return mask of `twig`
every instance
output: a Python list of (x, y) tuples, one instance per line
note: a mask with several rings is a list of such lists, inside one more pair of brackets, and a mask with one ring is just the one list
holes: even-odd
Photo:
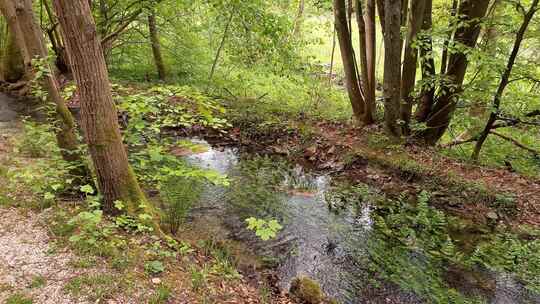
[(508, 141), (512, 142), (515, 145), (531, 153), (536, 156), (540, 156), (540, 151), (536, 150), (521, 143), (515, 139), (495, 131), (490, 131), (490, 133)]

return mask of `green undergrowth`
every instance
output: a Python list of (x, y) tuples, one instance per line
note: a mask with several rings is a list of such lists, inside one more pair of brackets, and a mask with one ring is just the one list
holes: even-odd
[[(358, 158), (367, 160), (369, 164), (384, 171), (388, 171), (396, 175), (405, 183), (415, 184), (425, 190), (429, 191), (439, 198), (439, 206), (444, 208), (450, 206), (458, 206), (466, 204), (481, 204), (494, 210), (504, 216), (514, 217), (518, 212), (515, 196), (513, 193), (492, 189), (481, 181), (464, 178), (451, 171), (442, 172), (440, 168), (428, 166), (410, 157), (407, 152), (398, 146), (393, 146), (386, 142), (370, 140), (368, 140), (369, 148), (361, 148), (357, 147), (355, 152), (347, 156), (348, 161), (351, 162)], [(381, 150), (386, 153), (380, 153)]]
[(359, 244), (352, 240), (351, 246), (359, 251), (352, 255), (362, 265), (367, 265), (373, 276), (371, 281), (375, 288), (381, 285), (381, 280), (393, 282), (405, 290), (411, 291), (430, 303), (483, 303), (495, 291), (493, 283), (497, 273), (506, 273), (525, 286), (526, 291), (521, 294), (526, 300), (529, 295), (540, 293), (540, 257), (538, 253), (540, 249), (540, 231), (523, 226), (519, 230), (501, 225), (494, 229), (469, 222), (447, 214), (431, 206), (433, 197), (429, 192), (423, 191), (415, 198), (403, 196), (397, 199), (391, 199), (365, 185), (340, 184), (335, 186), (335, 191), (331, 191), (326, 199), (330, 207), (338, 213), (349, 209), (355, 214), (367, 204), (373, 209), (373, 229), (366, 243)]
[[(131, 294), (138, 290), (145, 290), (137, 296), (139, 302), (166, 303), (179, 291), (174, 289), (176, 278), (185, 279), (189, 268), (194, 277), (204, 274), (201, 279), (194, 279), (190, 291), (195, 298), (203, 297), (205, 293), (219, 293), (226, 292), (219, 286), (236, 284), (242, 277), (236, 269), (237, 261), (225, 248), (219, 252), (217, 245), (208, 250), (199, 238), (184, 239), (172, 237), (178, 231), (186, 232), (185, 217), (198, 202), (201, 190), (207, 183), (228, 187), (229, 179), (217, 172), (195, 168), (169, 152), (174, 148), (197, 153), (202, 147), (187, 140), (175, 142), (161, 141), (161, 131), (166, 128), (187, 127), (202, 125), (221, 131), (228, 128), (226, 121), (218, 118), (223, 109), (212, 100), (202, 96), (196, 97), (196, 92), (186, 92), (187, 88), (150, 88), (146, 93), (125, 100), (130, 119), (124, 127), (126, 143), (131, 151), (130, 161), (138, 178), (149, 192), (157, 192), (150, 201), (155, 205), (150, 208), (141, 202), (135, 212), (125, 213), (125, 204), (119, 200), (114, 203), (118, 216), (105, 215), (101, 209), (102, 198), (92, 185), (76, 185), (70, 173), (74, 165), (63, 160), (55, 142), (54, 129), (46, 123), (39, 124), (28, 120), (23, 123), (24, 129), (21, 135), (13, 139), (13, 151), (8, 158), (2, 160), (0, 180), (7, 185), (0, 190), (0, 201), (2, 205), (28, 208), (44, 213), (52, 237), (51, 254), (69, 247), (77, 256), (69, 263), (72, 267), (86, 270), (96, 274), (76, 276), (66, 283), (65, 291), (74, 297), (96, 302)], [(163, 283), (157, 284), (150, 282), (157, 277)], [(156, 214), (148, 214), (149, 209), (157, 209)], [(161, 232), (157, 234), (156, 227), (160, 227)], [(190, 100), (182, 97), (189, 94)]]

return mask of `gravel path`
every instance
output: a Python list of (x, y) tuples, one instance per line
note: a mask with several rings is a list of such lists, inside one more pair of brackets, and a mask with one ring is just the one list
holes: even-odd
[[(85, 303), (71, 298), (65, 291), (64, 286), (72, 278), (78, 275), (84, 275), (84, 270), (74, 269), (67, 264), (76, 256), (66, 251), (55, 251), (51, 246), (51, 241), (44, 224), (44, 213), (37, 214), (33, 212), (19, 210), (14, 208), (0, 207), (1, 218), (0, 223), (0, 303), (5, 303), (8, 298), (14, 294), (20, 294), (32, 299), (34, 304), (46, 304)], [(8, 138), (19, 130), (17, 114), (12, 108), (15, 100), (0, 92), (0, 159), (6, 157), (9, 152), (6, 145)]]
[(15, 293), (21, 293), (33, 299), (33, 303), (55, 303), (59, 304), (68, 303), (84, 303), (71, 298), (64, 290), (64, 285), (73, 277), (81, 274), (81, 270), (73, 269), (67, 264), (75, 257), (70, 253), (54, 251), (50, 244), (50, 239), (42, 222), (42, 216), (29, 211), (23, 215), (19, 210), (12, 208), (0, 208), (0, 214), (2, 214), (2, 221), (0, 221), (0, 303), (4, 303), (9, 296)]

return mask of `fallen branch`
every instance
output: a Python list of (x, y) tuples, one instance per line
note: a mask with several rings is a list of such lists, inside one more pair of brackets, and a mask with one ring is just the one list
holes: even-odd
[(467, 139), (461, 139), (457, 140), (441, 145), (442, 148), (448, 148), (459, 145), (476, 141), (478, 137), (479, 136), (474, 136)]
[(531, 153), (536, 156), (540, 156), (540, 151), (527, 146), (521, 143), (515, 139), (500, 133), (494, 131), (490, 131), (490, 133), (508, 141), (521, 148)]

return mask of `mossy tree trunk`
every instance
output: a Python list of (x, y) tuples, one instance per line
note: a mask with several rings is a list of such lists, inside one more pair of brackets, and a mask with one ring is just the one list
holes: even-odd
[(104, 199), (104, 210), (109, 213), (115, 213), (114, 202), (118, 200), (122, 201), (129, 212), (134, 212), (139, 204), (146, 201), (145, 197), (130, 166), (118, 124), (116, 107), (113, 101), (106, 64), (94, 21), (87, 0), (53, 0), (54, 8), (59, 21), (72, 67), (73, 74), (77, 84), (81, 102), (81, 110), (82, 126), (97, 176), (99, 189)]
[(161, 48), (161, 44), (159, 38), (158, 29), (156, 19), (155, 11), (152, 9), (148, 16), (148, 24), (150, 40), (151, 44), (154, 61), (158, 74), (158, 78), (163, 81), (167, 78), (165, 65), (163, 59)]
[(24, 77), (25, 70), (22, 55), (17, 43), (15, 36), (8, 31), (7, 33), (6, 42), (4, 49), (2, 53), (2, 58), (0, 71), (2, 75), (0, 78), (8, 82), (16, 82)]
[(23, 69), (26, 69), (30, 65), (31, 57), (28, 52), (26, 48), (24, 38), (24, 34), (21, 30), (16, 15), (15, 8), (12, 1), (0, 0), (0, 13), (4, 16), (9, 30), (8, 39), (11, 39), (11, 42), (15, 44), (10, 47), (18, 49), (19, 53), (21, 56), (23, 63)]

